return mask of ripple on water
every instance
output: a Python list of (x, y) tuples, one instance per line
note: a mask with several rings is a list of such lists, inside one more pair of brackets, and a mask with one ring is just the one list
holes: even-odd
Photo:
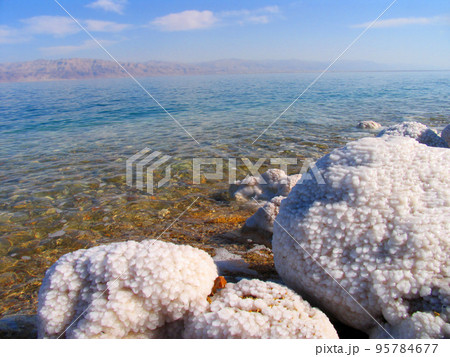
[[(226, 193), (228, 172), (225, 160), (225, 172), (223, 181), (202, 180), (201, 185), (192, 185), (192, 157), (249, 158), (254, 163), (258, 158), (295, 157), (300, 164), (289, 173), (297, 172), (305, 158), (316, 159), (351, 140), (373, 134), (354, 128), (360, 120), (374, 120), (386, 125), (406, 120), (417, 120), (441, 130), (449, 121), (448, 72), (431, 74), (334, 74), (325, 76), (253, 144), (261, 133), (314, 78), (312, 74), (183, 77), (175, 78), (146, 78), (142, 81), (202, 145), (198, 145), (127, 79), (88, 81), (1, 84), (2, 106), (0, 110), (1, 126), (0, 178), (2, 182), (0, 199), (0, 315), (35, 311), (37, 292), (46, 269), (62, 255), (71, 251), (111, 242), (162, 236), (162, 240), (190, 244), (214, 254), (217, 248), (226, 248), (230, 253), (242, 256), (252, 269), (267, 277), (276, 278), (271, 254), (246, 253), (254, 247), (255, 237), (241, 237), (236, 231), (253, 212), (255, 208), (230, 202)], [(157, 189), (153, 195), (128, 187), (125, 182), (125, 160), (145, 147), (172, 156), (172, 180), (170, 185)], [(168, 231), (164, 230), (198, 197), (198, 201)], [(248, 173), (238, 159), (237, 177), (242, 179)], [(162, 179), (162, 172), (156, 172), (156, 180)], [(269, 160), (261, 168), (268, 169)]]

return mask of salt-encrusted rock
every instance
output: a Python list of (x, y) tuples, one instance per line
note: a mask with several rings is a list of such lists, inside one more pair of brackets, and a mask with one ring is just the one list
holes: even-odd
[(364, 129), (377, 129), (381, 128), (381, 124), (378, 123), (374, 121), (362, 121), (357, 124), (357, 128)]
[(292, 188), (300, 178), (300, 174), (288, 176), (286, 174), (283, 170), (277, 169), (269, 169), (260, 176), (250, 176), (241, 181), (237, 181), (231, 185), (229, 190), (230, 196), (239, 200), (248, 200), (253, 198), (259, 200), (264, 200), (268, 201), (277, 196), (287, 196)]
[(449, 147), (450, 147), (450, 124), (444, 128), (444, 129), (441, 134), (441, 138), (446, 142)]
[(265, 239), (270, 240), (272, 235), (274, 220), (278, 212), (281, 200), (286, 197), (301, 177), (301, 174), (287, 176), (283, 170), (275, 169), (270, 169), (258, 177), (251, 176), (245, 180), (239, 181), (229, 187), (231, 196), (239, 200), (248, 200), (253, 198), (260, 201), (268, 201), (261, 206), (255, 214), (248, 219), (243, 227), (243, 232), (255, 231)]
[(254, 230), (270, 239), (273, 232), (273, 227), (275, 219), (278, 214), (281, 201), (286, 197), (282, 196), (276, 196), (259, 208), (256, 213), (246, 220), (245, 224), (242, 228), (244, 232)]
[(394, 326), (384, 325), (382, 329), (380, 326), (376, 327), (371, 333), (370, 338), (389, 338), (393, 337), (397, 339), (416, 339), (421, 338), (421, 339), (450, 338), (450, 325), (447, 321), (449, 316), (447, 313), (446, 322), (441, 315), (433, 312), (416, 312), (410, 317), (403, 320), (397, 325)]
[(299, 296), (289, 289), (276, 283), (266, 282), (256, 280), (242, 280), (236, 284), (229, 283), (213, 297), (208, 309), (202, 314), (195, 316), (191, 316), (188, 320), (184, 334), (184, 338), (338, 338), (336, 331), (326, 316), (320, 310), (313, 308)]
[(177, 245), (154, 240), (147, 240), (142, 242), (131, 241), (99, 246), (86, 250), (80, 250), (64, 255), (48, 270), (39, 293), (38, 316), (38, 327), (39, 337), (57, 337), (64, 333), (67, 338), (104, 338), (175, 337), (182, 332), (183, 320), (187, 314), (199, 313), (208, 306), (207, 299), (217, 275), (217, 269), (211, 257), (203, 251), (187, 246)]
[(401, 136), (410, 137), (425, 145), (435, 147), (448, 147), (447, 143), (434, 131), (430, 129), (425, 125), (417, 122), (403, 122), (403, 123), (392, 126), (382, 130), (377, 136), (378, 137), (390, 135), (391, 136)]
[(410, 318), (412, 312), (433, 311), (441, 315), (448, 324), (443, 310), (449, 305), (450, 287), (450, 174), (450, 156), (447, 149), (424, 146), (408, 137), (385, 136), (380, 138), (364, 138), (348, 144), (343, 148), (335, 150), (318, 161), (316, 165), (326, 184), (318, 184), (316, 180), (306, 180), (300, 185), (296, 185), (281, 205), (275, 226), (272, 244), (276, 269), (285, 283), (310, 301), (325, 309), (349, 326), (368, 332), (379, 323), (386, 321), (393, 327)]

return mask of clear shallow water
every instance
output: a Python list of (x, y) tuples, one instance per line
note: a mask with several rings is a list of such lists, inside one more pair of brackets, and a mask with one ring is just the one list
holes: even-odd
[[(200, 142), (199, 146), (129, 78), (100, 80), (0, 84), (0, 176), (2, 184), (0, 195), (0, 288), (0, 314), (27, 308), (33, 310), (36, 292), (45, 269), (60, 256), (69, 251), (105, 242), (156, 236), (191, 203), (195, 197), (200, 197), (194, 208), (163, 238), (211, 247), (219, 243), (210, 238), (215, 234), (239, 227), (248, 215), (249, 210), (226, 200), (221, 192), (227, 187), (226, 181), (207, 182), (193, 186), (190, 170), (190, 157), (278, 157), (317, 158), (350, 140), (374, 134), (354, 128), (360, 120), (374, 120), (386, 125), (409, 120), (417, 120), (439, 130), (450, 122), (450, 72), (407, 72), (403, 73), (328, 73), (321, 79), (253, 145), (253, 141), (303, 90), (318, 74), (296, 74), (139, 78), (146, 89)], [(170, 185), (150, 195), (125, 186), (125, 159), (145, 147), (173, 156), (173, 179)]]

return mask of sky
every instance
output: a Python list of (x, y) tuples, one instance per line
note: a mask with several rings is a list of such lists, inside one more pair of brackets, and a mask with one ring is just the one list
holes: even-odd
[[(143, 0), (57, 0), (68, 13), (63, 10), (55, 0), (0, 0), (0, 62), (13, 62), (39, 59), (84, 58), (109, 59), (107, 55), (79, 25), (87, 31), (98, 41), (119, 61), (140, 61), (155, 60), (181, 62), (198, 62), (232, 58), (256, 60), (300, 59), (310, 61), (331, 62), (381, 14), (394, 0), (289, 0), (283, 1), (261, 0), (182, 1), (178, 0), (163, 1)], [(397, 0), (348, 50), (339, 60), (369, 61), (420, 69), (450, 69), (450, 0)], [(79, 26), (68, 14), (78, 20)]]

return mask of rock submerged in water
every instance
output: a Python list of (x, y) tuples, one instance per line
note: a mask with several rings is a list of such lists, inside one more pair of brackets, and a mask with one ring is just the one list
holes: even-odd
[(301, 178), (301, 174), (297, 174), (288, 176), (283, 170), (277, 169), (269, 169), (259, 177), (251, 176), (244, 180), (238, 181), (230, 186), (230, 195), (234, 198), (245, 201), (253, 199), (266, 202), (262, 204), (254, 215), (247, 219), (242, 229), (245, 232), (255, 231), (265, 239), (270, 241), (272, 236), (274, 220), (278, 212), (281, 202), (289, 193), (294, 186)]
[[(424, 320), (418, 312), (439, 315), (441, 320), (429, 320), (442, 327), (435, 327), (433, 337), (448, 337), (450, 317), (450, 269), (448, 257), (450, 253), (450, 157), (448, 149), (425, 146), (410, 138), (386, 135), (378, 138), (364, 138), (333, 151), (315, 164), (326, 183), (320, 185), (314, 180), (309, 180), (295, 186), (281, 206), (277, 221), (289, 234), (275, 224), (272, 244), (276, 269), (285, 283), (310, 301), (324, 308), (341, 321), (355, 328), (368, 332), (387, 321), (385, 329), (401, 336), (412, 336), (415, 332), (409, 330)], [(355, 298), (365, 311), (350, 296)]]
[(206, 311), (201, 314), (188, 317), (184, 334), (185, 338), (300, 338), (339, 338), (336, 331), (326, 316), (318, 308), (313, 308), (299, 296), (289, 289), (276, 283), (260, 281), (256, 279), (250, 280), (245, 279), (235, 284), (229, 283), (213, 297), (211, 302)]
[(250, 176), (243, 180), (237, 181), (230, 185), (229, 192), (231, 197), (240, 200), (246, 201), (252, 199), (265, 201), (269, 201), (276, 196), (287, 196), (292, 188), (300, 178), (300, 174), (288, 176), (283, 170), (277, 169), (268, 169), (266, 172), (259, 176)]
[(392, 126), (382, 130), (376, 137), (389, 136), (401, 136), (408, 137), (412, 138), (416, 140), (420, 143), (433, 147), (442, 147), (447, 148), (448, 146), (445, 140), (439, 136), (436, 132), (429, 128), (425, 125), (418, 122), (403, 122), (403, 123)]
[(362, 121), (357, 124), (357, 128), (364, 129), (379, 129), (382, 127), (381, 124), (378, 123), (374, 121)]
[(263, 206), (258, 209), (256, 213), (247, 219), (242, 229), (243, 233), (250, 231), (257, 231), (261, 235), (268, 240), (272, 238), (273, 231), (273, 227), (275, 219), (278, 214), (281, 201), (286, 197), (282, 196), (276, 196), (269, 201), (263, 204)]
[(33, 339), (37, 338), (37, 317), (34, 315), (10, 315), (12, 316), (7, 316), (0, 319), (0, 339)]
[(441, 134), (441, 138), (446, 142), (449, 147), (450, 147), (450, 124), (443, 129), (443, 130)]
[(38, 316), (38, 330), (40, 338), (56, 338), (63, 334), (68, 338), (149, 338), (180, 337), (183, 327), (183, 320), (187, 314), (194, 314), (205, 309), (207, 304), (207, 297), (210, 293), (217, 275), (217, 269), (211, 257), (204, 251), (188, 246), (181, 246), (154, 240), (147, 240), (139, 243), (132, 241), (99, 246), (85, 250), (79, 250), (65, 255), (56, 262), (47, 272), (39, 293)]

